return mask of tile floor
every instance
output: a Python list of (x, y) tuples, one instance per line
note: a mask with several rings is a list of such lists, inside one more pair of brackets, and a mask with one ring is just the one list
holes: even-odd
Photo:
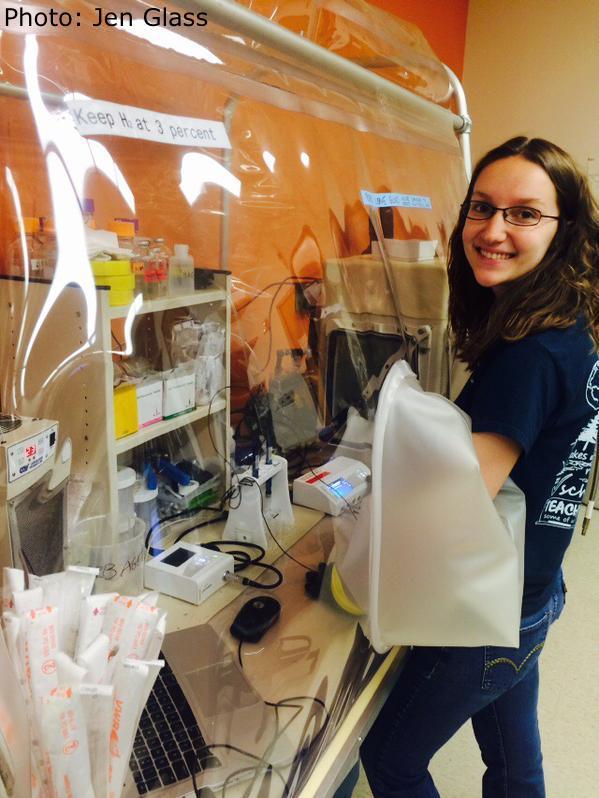
[[(539, 713), (544, 755), (547, 794), (548, 798), (599, 798), (599, 776), (597, 770), (599, 759), (599, 509), (594, 514), (587, 536), (582, 537), (578, 528), (565, 560), (564, 571), (568, 586), (567, 607), (559, 621), (554, 625), (540, 661), (541, 673), (541, 689)], [(466, 724), (432, 760), (431, 771), (441, 798), (478, 798), (481, 794), (481, 779), (483, 768), (470, 724)], [(352, 798), (368, 798), (372, 795), (363, 773)]]

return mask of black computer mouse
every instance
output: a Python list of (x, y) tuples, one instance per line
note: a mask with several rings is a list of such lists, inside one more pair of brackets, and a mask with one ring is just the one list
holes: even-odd
[(278, 620), (281, 608), (280, 604), (274, 597), (263, 595), (251, 599), (245, 603), (235, 618), (230, 628), (231, 633), (237, 640), (255, 643), (259, 641), (267, 630)]

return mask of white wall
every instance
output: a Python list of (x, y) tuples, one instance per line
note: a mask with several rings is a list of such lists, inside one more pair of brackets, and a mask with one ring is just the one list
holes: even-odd
[[(470, 0), (465, 49), (464, 85), (473, 122), (472, 142), (474, 159), (511, 136), (521, 134), (547, 138), (567, 150), (589, 174), (597, 174), (594, 184), (599, 184), (599, 0)], [(596, 161), (587, 163), (589, 156)]]

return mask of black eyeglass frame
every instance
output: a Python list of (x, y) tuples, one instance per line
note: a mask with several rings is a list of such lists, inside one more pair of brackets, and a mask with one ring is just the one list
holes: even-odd
[[(504, 221), (512, 225), (517, 226), (528, 227), (537, 226), (540, 222), (542, 218), (549, 218), (558, 221), (561, 217), (541, 213), (538, 209), (529, 206), (519, 205), (504, 207), (498, 207), (481, 200), (470, 200), (462, 203), (462, 208), (466, 210), (466, 218), (475, 221), (487, 221), (493, 217), (498, 211), (502, 212)], [(523, 209), (531, 211), (538, 215), (538, 219), (532, 223), (520, 223), (512, 221), (507, 218), (507, 212), (515, 209)], [(469, 213), (473, 204), (480, 204), (487, 205), (492, 212), (488, 216), (482, 217), (471, 217)]]

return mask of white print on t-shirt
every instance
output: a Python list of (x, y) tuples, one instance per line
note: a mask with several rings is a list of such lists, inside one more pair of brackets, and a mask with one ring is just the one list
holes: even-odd
[[(551, 526), (570, 529), (576, 522), (578, 511), (586, 489), (596, 444), (599, 422), (599, 412), (597, 412), (583, 429), (572, 445), (569, 456), (558, 473), (549, 498), (545, 503), (539, 518), (536, 523)], [(589, 377), (586, 388), (586, 399), (592, 410), (599, 411), (599, 360), (593, 368)]]

